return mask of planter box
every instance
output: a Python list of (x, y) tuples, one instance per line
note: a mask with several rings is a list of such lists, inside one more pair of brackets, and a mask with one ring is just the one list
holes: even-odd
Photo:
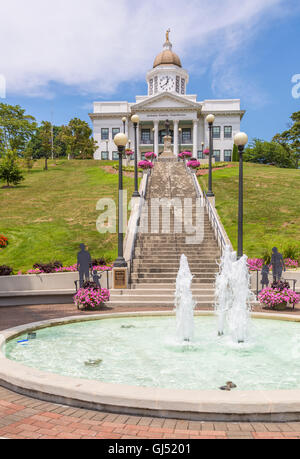
[[(0, 277), (0, 306), (32, 305), (35, 304), (64, 304), (73, 303), (73, 297), (76, 293), (75, 282), (79, 280), (79, 275), (76, 271), (71, 273), (39, 274), (35, 275), (13, 276), (8, 276)], [(111, 289), (112, 285), (112, 277), (111, 272), (102, 272), (101, 285), (104, 288)]]

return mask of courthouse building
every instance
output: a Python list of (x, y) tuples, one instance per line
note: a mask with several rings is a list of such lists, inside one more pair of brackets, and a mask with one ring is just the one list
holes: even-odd
[(240, 99), (212, 100), (197, 101), (197, 95), (186, 94), (190, 75), (182, 66), (180, 58), (173, 51), (168, 32), (162, 52), (156, 57), (152, 68), (146, 75), (148, 94), (143, 96), (136, 96), (136, 102), (94, 102), (94, 112), (89, 115), (93, 123), (94, 137), (98, 144), (98, 149), (95, 154), (95, 159), (118, 160), (118, 152), (113, 140), (116, 134), (123, 131), (123, 117), (127, 119), (125, 129), (129, 139), (129, 148), (134, 149), (134, 129), (130, 119), (133, 114), (137, 114), (141, 120), (138, 126), (138, 158), (142, 159), (147, 151), (153, 151), (159, 155), (163, 150), (163, 139), (166, 134), (165, 127), (165, 120), (170, 120), (173, 151), (175, 156), (181, 151), (188, 150), (192, 152), (194, 157), (203, 158), (203, 150), (209, 146), (209, 129), (206, 120), (206, 116), (211, 113), (215, 115), (213, 130), (215, 161), (231, 161), (234, 135), (240, 131), (240, 124), (245, 112), (240, 109)]

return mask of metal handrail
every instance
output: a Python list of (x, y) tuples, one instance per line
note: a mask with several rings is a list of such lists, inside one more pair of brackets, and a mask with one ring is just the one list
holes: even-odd
[(129, 279), (129, 285), (133, 284), (132, 283), (132, 280), (133, 262), (135, 255), (136, 242), (138, 233), (138, 229), (140, 225), (141, 216), (142, 214), (142, 210), (145, 200), (145, 198), (147, 194), (148, 185), (149, 181), (149, 177), (151, 176), (152, 170), (148, 170), (146, 180), (145, 188), (140, 198), (139, 205), (137, 224), (136, 225), (134, 237), (131, 250), (130, 258)]
[(204, 194), (204, 198), (205, 206), (207, 210), (209, 219), (215, 233), (216, 240), (220, 249), (221, 249), (222, 254), (226, 246), (226, 242), (224, 237), (222, 233), (222, 229), (219, 222), (214, 213), (213, 208), (205, 192)]

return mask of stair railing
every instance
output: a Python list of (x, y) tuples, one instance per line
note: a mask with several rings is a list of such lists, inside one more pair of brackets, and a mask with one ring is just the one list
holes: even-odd
[(208, 198), (205, 192), (204, 197), (204, 201), (206, 209), (208, 214), (209, 220), (214, 231), (216, 240), (220, 249), (222, 254), (223, 254), (224, 251), (227, 244), (223, 235), (223, 230), (217, 217), (216, 216), (215, 211)]
[(132, 282), (133, 262), (135, 255), (136, 242), (138, 233), (140, 226), (142, 211), (145, 201), (147, 193), (150, 178), (152, 170), (148, 170), (146, 176), (145, 184), (144, 185), (141, 191), (140, 197), (139, 200), (139, 205), (137, 219), (134, 231), (134, 235), (131, 248), (129, 264), (129, 284), (131, 288)]

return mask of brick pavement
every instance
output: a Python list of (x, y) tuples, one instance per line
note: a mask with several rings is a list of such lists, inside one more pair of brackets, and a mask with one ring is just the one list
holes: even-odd
[[(232, 422), (207, 422), (166, 419), (162, 419), (147, 417), (120, 415), (74, 408), (57, 404), (44, 402), (17, 394), (4, 388), (0, 387), (0, 437), (15, 439), (146, 439), (259, 439), (300, 439), (300, 422), (276, 423), (250, 422), (246, 423)], [(99, 312), (78, 312), (74, 309), (74, 305), (45, 306), (32, 306), (0, 308), (0, 330), (31, 322), (75, 315), (99, 314)], [(132, 309), (114, 308), (112, 312), (127, 311), (133, 311)], [(300, 314), (299, 306), (293, 314)], [(110, 308), (103, 312), (111, 311)]]

